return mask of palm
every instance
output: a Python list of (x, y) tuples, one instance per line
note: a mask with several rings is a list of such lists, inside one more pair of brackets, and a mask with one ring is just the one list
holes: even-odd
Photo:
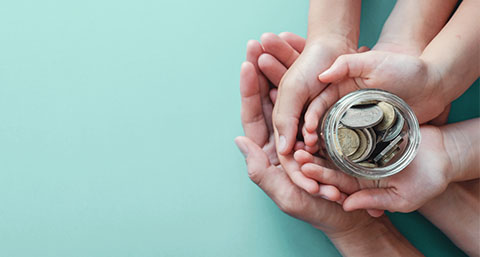
[[(377, 189), (377, 185), (371, 180), (366, 180), (353, 177), (339, 171), (326, 168), (319, 165), (309, 164), (305, 164), (302, 170), (310, 176), (317, 178), (320, 182), (337, 186), (342, 191), (350, 195), (344, 202), (345, 209), (357, 209), (350, 206), (370, 206), (364, 208), (374, 208), (408, 212), (417, 209), (427, 201), (441, 193), (447, 186), (445, 175), (446, 166), (449, 158), (444, 147), (442, 134), (437, 127), (424, 125), (421, 129), (422, 139), (417, 156), (414, 160), (406, 169), (399, 173), (390, 177), (380, 180), (378, 187), (380, 191), (368, 191), (368, 189)], [(379, 205), (385, 205), (386, 196), (388, 199), (388, 206), (380, 208)], [(384, 199), (381, 204), (379, 203), (379, 199)], [(379, 194), (381, 197), (374, 196)]]
[[(237, 139), (241, 145), (247, 145), (248, 150), (247, 161), (250, 178), (263, 189), (282, 210), (292, 216), (305, 221), (326, 232), (341, 232), (370, 222), (371, 218), (363, 211), (348, 213), (344, 212), (340, 205), (309, 194), (294, 184), (278, 162), (273, 136), (273, 131), (271, 127), (273, 102), (265, 97), (268, 93), (268, 85), (265, 77), (250, 63), (242, 66), (241, 76), (242, 112), (242, 122), (246, 137)], [(250, 56), (247, 49), (247, 57)]]
[(427, 82), (427, 73), (425, 65), (421, 62), (419, 58), (403, 54), (398, 54), (389, 52), (372, 50), (368, 54), (370, 57), (363, 62), (363, 72), (369, 74), (364, 78), (348, 78), (336, 84), (335, 87), (338, 91), (338, 97), (341, 97), (353, 91), (364, 88), (377, 88), (386, 90), (397, 95), (407, 102), (416, 114), (421, 124), (439, 115), (443, 110), (443, 106), (438, 106), (432, 99), (432, 95), (428, 88), (426, 88)]

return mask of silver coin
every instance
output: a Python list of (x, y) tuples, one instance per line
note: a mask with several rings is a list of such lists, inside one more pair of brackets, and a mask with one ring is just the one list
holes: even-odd
[(397, 148), (399, 144), (403, 141), (403, 134), (402, 134), (398, 136), (387, 145), (379, 154), (374, 157), (373, 161), (376, 163), (380, 161), (383, 157), (389, 154)]
[(392, 140), (400, 134), (404, 126), (404, 121), (405, 121), (403, 117), (399, 112), (399, 111), (395, 109), (396, 116), (397, 118), (394, 125), (389, 129), (384, 138), (383, 141), (388, 141)]
[(344, 114), (340, 122), (346, 126), (350, 128), (363, 128), (372, 127), (378, 124), (382, 121), (383, 117), (383, 112), (381, 108), (376, 105), (366, 105), (368, 106), (355, 107), (349, 108)]
[(377, 143), (377, 139), (376, 134), (373, 128), (367, 128), (367, 129), (370, 133), (370, 134), (372, 137), (372, 141), (375, 146)]
[(360, 101), (356, 103), (353, 105), (354, 107), (357, 106), (367, 105), (371, 105), (379, 103), (379, 101), (377, 100), (370, 99), (372, 100), (366, 100)]

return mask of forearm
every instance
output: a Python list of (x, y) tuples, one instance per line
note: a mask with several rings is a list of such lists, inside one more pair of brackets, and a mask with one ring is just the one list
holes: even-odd
[(457, 1), (458, 0), (443, 0), (440, 2), (437, 0), (398, 0), (395, 6), (384, 25), (379, 39), (375, 48), (381, 47), (386, 45), (389, 49), (393, 49), (398, 48), (399, 52), (403, 52), (419, 56), (431, 40), (435, 37), (445, 24), (449, 17)]
[(480, 58), (480, 24), (478, 21), (478, 11), (480, 8), (480, 0), (464, 0), (452, 18), (435, 38), (431, 42), (425, 49), (420, 58), (425, 61), (429, 69), (432, 80), (429, 84), (433, 86), (438, 97), (445, 105), (451, 102), (460, 96), (478, 77), (480, 73), (480, 66), (479, 62)]
[(443, 135), (445, 149), (449, 157), (450, 168), (447, 172), (448, 181), (454, 182), (470, 180), (480, 177), (480, 162), (479, 158), (480, 154), (480, 118), (478, 118), (451, 124), (441, 127)]
[(480, 251), (478, 243), (480, 239), (480, 223), (478, 218), (480, 214), (479, 189), (479, 179), (460, 183), (451, 183), (445, 192), (427, 203), (419, 209), (420, 213), (437, 227), (444, 233), (460, 248), (470, 256), (479, 256)]
[(329, 238), (343, 256), (415, 256), (423, 256), (418, 250), (409, 243), (407, 239), (400, 234), (386, 216), (381, 217), (376, 219), (366, 227), (357, 229), (346, 234), (326, 234)]
[(361, 4), (361, 0), (337, 0), (333, 1), (329, 0), (310, 0), (310, 4), (308, 22), (307, 45), (318, 41), (334, 39), (344, 42), (355, 50), (357, 46), (360, 30), (359, 26), (360, 22)]

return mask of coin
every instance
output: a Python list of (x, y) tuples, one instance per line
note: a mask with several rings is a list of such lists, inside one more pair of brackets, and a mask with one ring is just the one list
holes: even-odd
[(374, 145), (376, 145), (377, 141), (376, 134), (373, 128), (369, 128), (367, 129), (372, 137), (373, 146)]
[(365, 105), (367, 106), (353, 107), (348, 109), (344, 114), (340, 121), (340, 122), (346, 126), (354, 129), (357, 128), (363, 128), (372, 127), (380, 123), (383, 118), (383, 114), (382, 110), (379, 106), (375, 105)]
[(359, 158), (359, 161), (361, 161), (365, 160), (370, 156), (373, 151), (375, 147), (375, 139), (372, 135), (368, 129), (363, 129), (364, 134), (367, 136), (367, 149), (363, 155)]
[(359, 129), (355, 129), (354, 131), (356, 132), (359, 137), (359, 146), (357, 150), (350, 156), (350, 159), (355, 162), (358, 161), (359, 157), (360, 157), (364, 154), (367, 149), (368, 145), (368, 141), (367, 137), (363, 132), (363, 131)]
[(395, 111), (393, 106), (385, 102), (380, 102), (376, 105), (382, 110), (383, 114), (383, 118), (381, 122), (377, 125), (375, 126), (375, 130), (380, 131), (384, 131), (388, 129), (393, 126), (394, 123), (396, 118)]
[(370, 100), (366, 100), (360, 101), (354, 104), (353, 106), (356, 107), (354, 106), (370, 105), (376, 104), (380, 101), (372, 99), (371, 99)]
[(384, 166), (393, 159), (396, 154), (400, 151), (400, 148), (397, 146), (392, 152), (381, 159), (380, 162), (381, 165)]
[(373, 161), (376, 163), (380, 161), (383, 157), (387, 155), (393, 151), (392, 149), (396, 148), (403, 140), (403, 134), (400, 135), (395, 138), (395, 139), (390, 142), (389, 142), (387, 146), (381, 150), (381, 152), (374, 157)]
[(375, 163), (365, 162), (361, 162), (357, 164), (363, 167), (370, 168), (374, 168), (378, 167)]
[(404, 126), (404, 119), (402, 115), (395, 109), (396, 116), (397, 118), (394, 124), (388, 131), (385, 136), (384, 141), (388, 141), (392, 140), (399, 135), (402, 130)]
[(349, 156), (350, 156), (355, 153), (355, 151), (359, 148), (360, 142), (359, 136), (353, 130), (346, 128), (339, 128), (338, 131), (337, 135), (338, 137), (338, 141), (340, 145), (341, 151), (344, 155)]

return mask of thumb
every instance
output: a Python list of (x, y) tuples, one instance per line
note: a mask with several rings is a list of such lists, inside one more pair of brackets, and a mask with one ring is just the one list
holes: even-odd
[(324, 83), (329, 83), (339, 81), (347, 77), (351, 77), (353, 78), (358, 77), (362, 78), (365, 77), (365, 73), (370, 63), (370, 55), (372, 55), (372, 52), (365, 52), (363, 53), (342, 55), (337, 58), (330, 68), (326, 70), (318, 76), (319, 80)]
[(267, 155), (261, 148), (250, 139), (246, 137), (240, 136), (235, 138), (235, 142), (238, 147), (246, 159), (247, 164), (248, 174), (251, 180), (256, 184), (260, 184), (268, 169), (271, 165)]
[(373, 189), (364, 189), (356, 192), (352, 194), (346, 198), (343, 204), (343, 209), (346, 211), (352, 211), (360, 209), (371, 209), (395, 211), (405, 211), (406, 201), (396, 193), (395, 193), (393, 188), (375, 188)]

